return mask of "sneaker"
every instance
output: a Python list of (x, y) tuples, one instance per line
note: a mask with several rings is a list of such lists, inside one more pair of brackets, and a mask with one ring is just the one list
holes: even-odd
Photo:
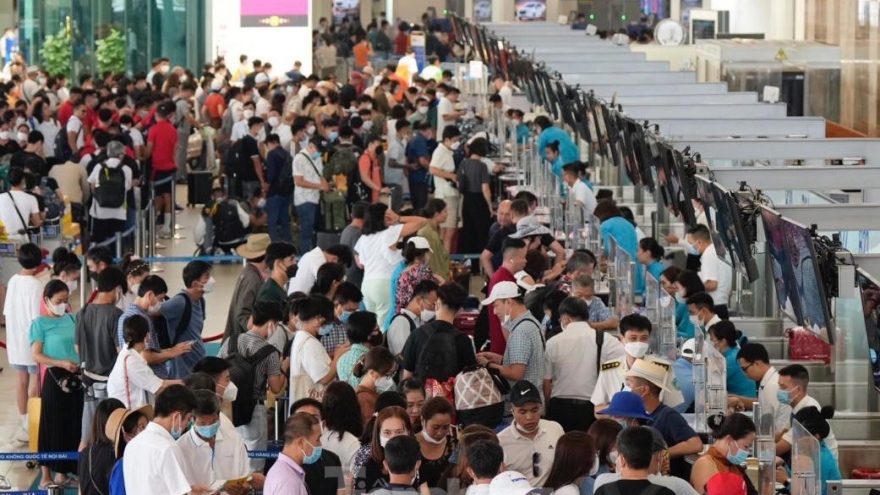
[(17, 430), (15, 434), (15, 440), (20, 443), (25, 444), (29, 443), (29, 439), (30, 440), (28, 431), (21, 425)]
[(183, 211), (184, 209), (184, 207), (179, 205), (180, 204), (175, 204), (175, 211)]
[(163, 227), (161, 228), (160, 228), (158, 233), (160, 238), (163, 239), (168, 239), (172, 238), (173, 234), (169, 227)]

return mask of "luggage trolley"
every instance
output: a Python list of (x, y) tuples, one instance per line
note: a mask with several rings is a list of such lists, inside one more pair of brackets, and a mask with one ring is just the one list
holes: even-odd
[(46, 219), (42, 224), (40, 230), (40, 240), (39, 244), (41, 248), (46, 249), (51, 254), (59, 247), (65, 244), (62, 234), (62, 216), (54, 219)]

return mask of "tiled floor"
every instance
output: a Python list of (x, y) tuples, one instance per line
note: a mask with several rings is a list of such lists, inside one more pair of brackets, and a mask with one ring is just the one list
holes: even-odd
[[(5, 350), (0, 350), (0, 364), (4, 369), (0, 374), (0, 452), (26, 451), (27, 446), (18, 443), (13, 439), (18, 423), (18, 412), (15, 405), (14, 386), (15, 375), (8, 365), (8, 358)], [(208, 318), (204, 331), (204, 336), (211, 336), (223, 332), (230, 299), (240, 268), (239, 263), (229, 265), (217, 265), (214, 270), (214, 276), (217, 281), (215, 292), (206, 296)], [(191, 208), (179, 213), (177, 224), (183, 227), (179, 232), (186, 239), (162, 241), (166, 248), (160, 254), (167, 256), (191, 256), (195, 249), (192, 231), (196, 223), (198, 209)], [(0, 461), (0, 475), (6, 475), (14, 490), (28, 490), (38, 474), (38, 469), (28, 470), (23, 462), (12, 462)], [(159, 274), (167, 281), (171, 291), (176, 292), (183, 287), (181, 275), (184, 263), (161, 263), (152, 265), (162, 270)], [(185, 188), (181, 186), (178, 191), (178, 198), (184, 197)], [(0, 340), (5, 341), (5, 329), (0, 329)], [(70, 300), (79, 302), (78, 294)]]

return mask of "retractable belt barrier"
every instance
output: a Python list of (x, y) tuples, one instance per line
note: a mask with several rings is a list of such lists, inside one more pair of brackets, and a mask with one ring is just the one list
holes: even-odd
[[(79, 452), (6, 452), (0, 454), (0, 462), (18, 462), (33, 461), (37, 462), (54, 461), (74, 461), (79, 459)], [(279, 453), (272, 451), (248, 451), (248, 457), (256, 459), (273, 459), (277, 457)], [(0, 492), (5, 494), (6, 492)]]

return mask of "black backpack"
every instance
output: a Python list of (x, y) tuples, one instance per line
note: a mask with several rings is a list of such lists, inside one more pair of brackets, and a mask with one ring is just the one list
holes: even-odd
[[(247, 425), (251, 422), (256, 401), (254, 397), (255, 393), (255, 371), (258, 364), (278, 350), (268, 343), (252, 356), (244, 356), (239, 350), (238, 344), (239, 332), (234, 332), (229, 339), (226, 360), (232, 366), (229, 370), (231, 380), (239, 390), (233, 405), (232, 416), (233, 426)], [(265, 377), (259, 388), (265, 388), (268, 377)]]
[(210, 215), (214, 229), (216, 241), (221, 243), (225, 243), (243, 239), (246, 235), (246, 229), (239, 218), (237, 203), (227, 200), (215, 204), (211, 211)]
[(104, 208), (120, 208), (125, 204), (126, 194), (126, 179), (122, 163), (118, 164), (114, 169), (103, 163), (99, 167), (97, 184), (94, 191), (94, 198), (98, 205)]
[(227, 175), (236, 176), (242, 171), (243, 145), (243, 138), (234, 142), (228, 149), (224, 158), (224, 164), (227, 171)]
[(289, 153), (284, 152), (286, 162), (278, 179), (278, 192), (284, 196), (289, 196), (293, 194), (294, 190), (293, 165), (293, 158)]
[[(74, 154), (69, 144), (68, 138), (68, 134), (65, 127), (60, 129), (56, 136), (54, 141), (55, 149), (55, 158), (63, 163), (74, 158)], [(82, 127), (77, 134), (77, 140), (82, 131)]]
[[(188, 326), (190, 322), (192, 314), (192, 301), (188, 295), (180, 293), (173, 297), (182, 297), (184, 301), (184, 310), (180, 321), (175, 329), (174, 334), (171, 333), (168, 324), (167, 320), (163, 315), (156, 316), (153, 320), (153, 326), (156, 334), (160, 349), (165, 349), (172, 348), (180, 342), (180, 338)], [(205, 301), (201, 298), (200, 304), (203, 314), (205, 314)]]
[(429, 334), (428, 339), (424, 342), (422, 350), (416, 362), (415, 376), (424, 384), (428, 379), (433, 379), (441, 383), (455, 377), (461, 370), (457, 369), (458, 365), (457, 347), (455, 342), (457, 331), (453, 330), (447, 330), (439, 331), (436, 326), (439, 322), (431, 322), (423, 326)]
[(347, 179), (348, 190), (347, 192), (346, 203), (350, 205), (360, 202), (371, 202), (372, 193), (371, 191), (362, 180), (358, 165), (349, 172)]

